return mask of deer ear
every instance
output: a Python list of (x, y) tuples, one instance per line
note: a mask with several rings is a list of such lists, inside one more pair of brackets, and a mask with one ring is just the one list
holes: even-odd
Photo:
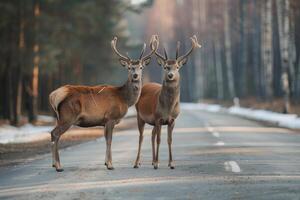
[(143, 65), (145, 66), (149, 64), (151, 60), (151, 57), (148, 58), (143, 61)]
[(165, 63), (164, 60), (159, 57), (157, 57), (157, 61), (160, 66), (164, 66)]
[(119, 60), (120, 64), (124, 67), (127, 67), (128, 66), (128, 62), (127, 61), (120, 58)]
[(178, 64), (180, 67), (186, 64), (188, 59), (186, 58), (181, 59), (178, 63)]

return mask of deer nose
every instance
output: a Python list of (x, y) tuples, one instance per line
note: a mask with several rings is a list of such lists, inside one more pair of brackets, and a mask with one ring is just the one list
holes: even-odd
[(136, 79), (138, 78), (138, 74), (133, 74), (133, 78)]
[(172, 79), (174, 75), (172, 74), (174, 73), (168, 73), (168, 78), (171, 79)]

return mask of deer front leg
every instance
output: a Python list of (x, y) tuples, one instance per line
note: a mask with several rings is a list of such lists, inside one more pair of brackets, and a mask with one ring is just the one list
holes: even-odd
[(173, 164), (172, 153), (172, 135), (175, 123), (174, 119), (171, 119), (168, 124), (168, 141), (169, 157), (169, 162), (168, 167), (169, 165), (170, 169), (174, 169), (175, 167), (174, 162)]
[(141, 147), (143, 142), (143, 135), (145, 123), (139, 116), (137, 117), (138, 122), (139, 136), (139, 143), (137, 157), (135, 163), (134, 168), (138, 168), (141, 165), (140, 160)]
[(114, 168), (112, 164), (112, 155), (111, 150), (112, 136), (114, 125), (114, 123), (112, 122), (107, 122), (105, 126), (105, 130), (103, 131), (105, 131), (104, 135), (105, 133), (106, 145), (106, 150), (105, 165), (106, 165), (108, 170), (113, 170)]
[(157, 169), (159, 165), (159, 150), (161, 139), (161, 124), (160, 124), (156, 126), (156, 135), (157, 139), (156, 137), (157, 142), (156, 140), (157, 144), (156, 151), (156, 155), (154, 163), (154, 169)]
[(51, 145), (52, 159), (52, 167), (56, 168), (55, 167), (56, 162), (55, 149), (55, 138), (51, 133)]
[(152, 165), (154, 165), (156, 156), (155, 151), (155, 144), (156, 132), (156, 128), (154, 125), (152, 132), (152, 136), (151, 140), (152, 144)]

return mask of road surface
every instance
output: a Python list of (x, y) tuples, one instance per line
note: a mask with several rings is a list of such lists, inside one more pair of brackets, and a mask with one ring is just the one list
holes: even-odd
[(12, 167), (0, 168), (0, 199), (116, 199), (232, 199), (300, 199), (300, 134), (289, 130), (272, 127), (267, 127), (259, 123), (225, 114), (183, 110), (177, 121), (173, 138), (173, 151), (176, 167), (173, 171), (167, 167), (168, 161), (168, 151), (165, 127), (162, 131), (162, 141), (160, 151), (160, 166), (158, 170), (154, 170), (151, 164), (150, 126), (146, 127), (142, 156), (142, 166), (138, 169), (133, 168), (138, 142), (138, 133), (136, 128), (131, 130), (119, 132), (114, 135), (112, 148), (113, 152), (113, 163), (116, 170), (108, 171), (104, 165), (105, 145), (103, 138), (61, 150), (61, 159), (65, 172), (57, 173), (51, 166), (51, 154), (46, 154), (42, 158), (30, 160), (24, 164)]

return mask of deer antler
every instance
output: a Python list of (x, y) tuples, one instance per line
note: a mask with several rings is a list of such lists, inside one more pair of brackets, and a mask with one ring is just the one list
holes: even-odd
[[(159, 42), (158, 40), (158, 36), (156, 35), (152, 35), (150, 42), (150, 44), (151, 50), (149, 54), (143, 57), (142, 57), (146, 48), (146, 44), (144, 42), (144, 46), (142, 51), (140, 57), (141, 60), (145, 60), (152, 56), (153, 53), (155, 53), (158, 47)], [(156, 45), (154, 49), (154, 46), (154, 42), (156, 42)]]
[(140, 55), (139, 59), (142, 59), (142, 57), (144, 53), (146, 48), (146, 44), (144, 42), (143, 48)]
[[(159, 43), (159, 39), (157, 35), (153, 36), (155, 37), (157, 42), (157, 46), (155, 52), (156, 55), (163, 60), (166, 61), (168, 57), (167, 58), (167, 54), (165, 49), (164, 47), (164, 52), (165, 56), (163, 56), (157, 52), (158, 47)], [(152, 45), (151, 47), (152, 51), (154, 49)]]
[(179, 55), (180, 43), (178, 40), (177, 44), (176, 55), (176, 59), (177, 59)]
[(130, 59), (128, 55), (126, 56), (122, 55), (117, 49), (116, 45), (117, 41), (117, 37), (113, 37), (115, 38), (111, 41), (111, 46), (115, 53), (122, 59), (126, 61), (129, 61)]
[(196, 48), (200, 48), (201, 46), (198, 42), (197, 38), (194, 34), (194, 36), (190, 38), (192, 42), (192, 46), (191, 48), (185, 55), (181, 56), (177, 59), (178, 61), (178, 62), (182, 60), (191, 54), (194, 49)]

